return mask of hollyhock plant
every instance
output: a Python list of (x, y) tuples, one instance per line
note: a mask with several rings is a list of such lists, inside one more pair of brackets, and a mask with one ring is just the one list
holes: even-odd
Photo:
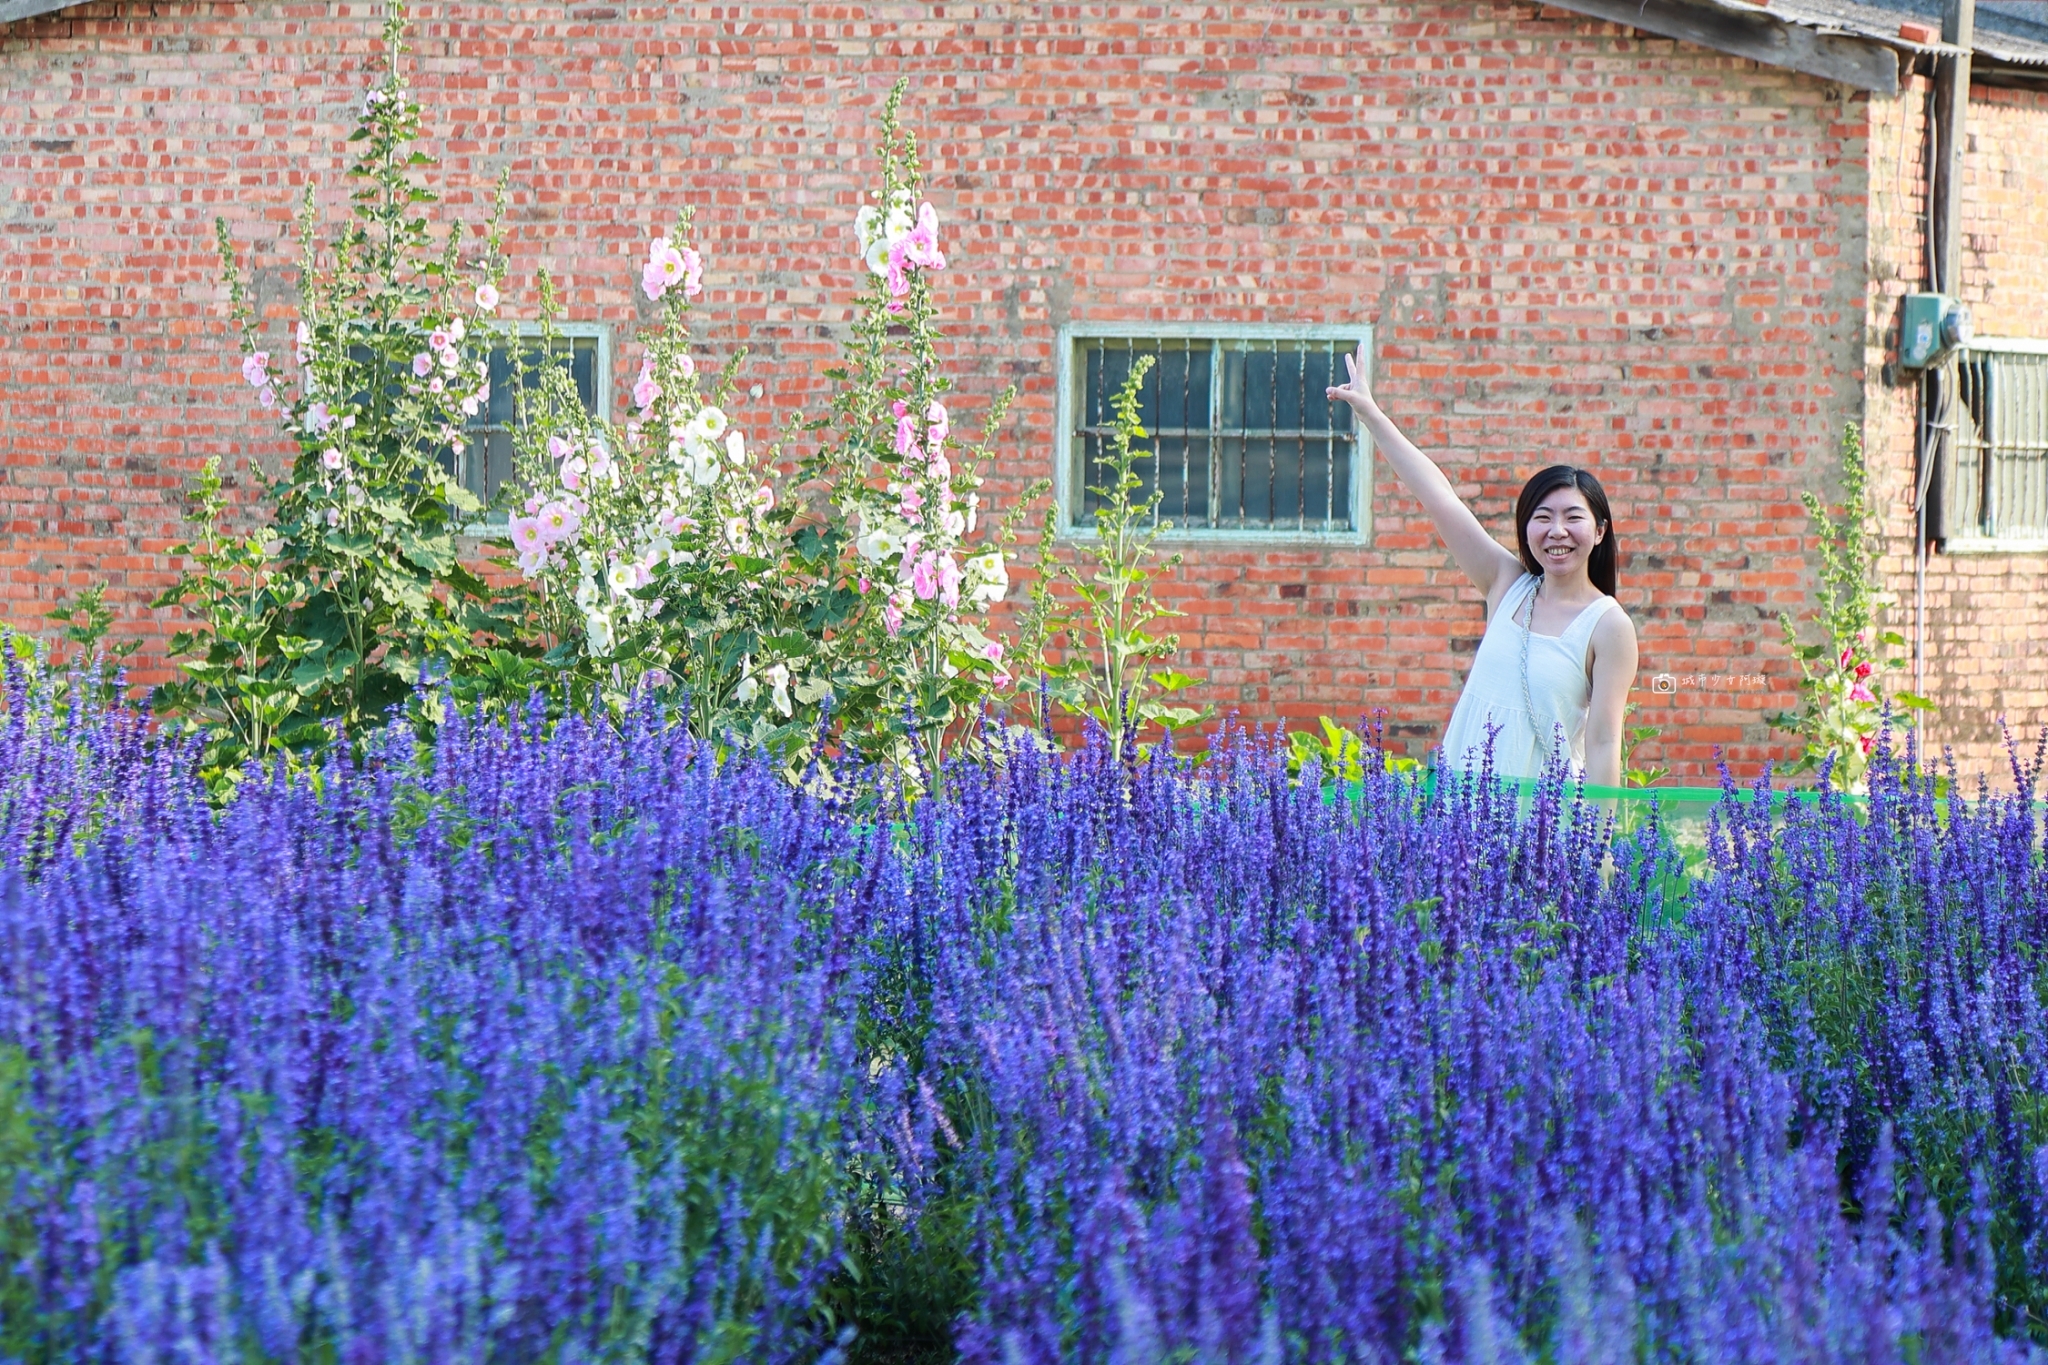
[[(631, 395), (635, 416), (621, 428), (586, 413), (564, 373), (546, 370), (520, 400), (514, 439), (522, 480), (547, 502), (538, 509), (538, 546), (514, 540), (520, 572), (536, 591), (534, 614), (573, 697), (596, 700), (618, 715), (649, 687), (687, 701), (691, 727), (706, 737), (737, 735), (769, 746), (792, 762), (815, 738), (815, 714), (827, 691), (808, 664), (808, 641), (780, 549), (789, 517), (777, 511), (773, 472), (758, 461), (725, 411), (735, 389), (731, 365), (705, 385), (688, 350), (687, 308), (698, 287), (702, 259), (689, 242), (690, 216), (685, 212), (668, 235), (653, 239), (642, 273), (643, 288), (663, 306), (663, 324), (651, 334)], [(765, 693), (754, 680), (755, 668), (781, 670)]]
[(981, 474), (1011, 396), (1007, 391), (991, 404), (981, 443), (946, 453), (953, 431), (936, 354), (938, 332), (932, 285), (945, 266), (937, 209), (921, 199), (920, 173), (911, 140), (898, 123), (904, 85), (896, 86), (882, 109), (881, 181), (856, 216), (852, 235), (868, 281), (833, 405), (839, 422), (834, 442), (805, 463), (806, 483), (826, 490), (829, 506), (816, 515), (818, 560), (840, 584), (827, 646), (842, 732), (859, 751), (891, 762), (915, 782), (943, 771), (938, 760), (953, 743), (974, 738), (973, 718), (990, 698), (1000, 668), (988, 657), (987, 613), (1008, 591), (1004, 546), (1012, 532), (1007, 522), (980, 545), (970, 544)]
[(467, 439), (462, 428), (488, 398), (488, 357), (498, 335), (488, 316), (504, 272), (499, 231), (505, 191), (479, 234), (431, 232), (424, 210), (436, 197), (423, 178), (432, 161), (417, 149), (421, 113), (401, 79), (403, 26), (395, 14), (384, 31), (388, 59), (354, 132), (350, 220), (322, 244), (314, 192), (309, 186), (299, 217), (298, 315), (291, 324), (295, 374), (273, 370), (224, 222), (216, 225), (231, 316), (242, 337), (241, 376), (299, 451), (278, 479), (258, 475), (268, 515), (255, 557), (232, 548), (247, 532), (230, 531), (217, 468), (201, 478), (197, 537), (176, 548), (187, 570), (158, 604), (182, 604), (196, 620), (173, 641), (184, 677), (159, 695), (159, 711), (175, 728), (202, 736), (213, 782), (226, 791), (247, 761), (294, 757), (380, 722), (392, 706), (415, 706), (421, 674), (473, 677), (503, 639), (486, 606), (490, 590), (462, 565), (457, 540), (481, 506), (451, 475)]

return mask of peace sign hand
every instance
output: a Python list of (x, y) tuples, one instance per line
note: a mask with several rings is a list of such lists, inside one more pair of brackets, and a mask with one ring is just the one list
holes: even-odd
[(1368, 367), (1365, 343), (1361, 342), (1356, 356), (1347, 353), (1344, 358), (1350, 378), (1348, 384), (1326, 388), (1326, 398), (1333, 401), (1344, 401), (1362, 418), (1372, 416), (1378, 412), (1376, 403), (1370, 392), (1368, 378)]

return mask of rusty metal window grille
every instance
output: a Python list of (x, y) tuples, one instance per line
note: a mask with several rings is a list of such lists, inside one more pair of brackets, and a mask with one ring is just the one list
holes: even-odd
[[(506, 516), (501, 495), (514, 481), (512, 434), (516, 394), (511, 346), (494, 347), (489, 358), (490, 398), (478, 415), (464, 423), (468, 441), (460, 454), (444, 449), (439, 457), (443, 466), (462, 486), (485, 503), (487, 520), (500, 521)], [(608, 386), (609, 362), (607, 339), (601, 327), (588, 324), (557, 324), (553, 359), (568, 371), (587, 412), (601, 413)], [(542, 360), (542, 339), (523, 330), (516, 344), (524, 348), (529, 365)]]
[(2036, 542), (2048, 539), (2048, 344), (1978, 340), (1959, 355), (1956, 454), (1947, 491), (1952, 542)]
[(1140, 355), (1155, 359), (1140, 391), (1140, 412), (1153, 458), (1140, 463), (1141, 498), (1162, 493), (1156, 517), (1176, 531), (1318, 535), (1357, 534), (1359, 442), (1348, 406), (1326, 400), (1324, 389), (1345, 380), (1344, 355), (1359, 347), (1359, 333), (1234, 335), (1220, 329), (1213, 335), (1131, 336), (1074, 336), (1067, 375), (1067, 525), (1080, 531), (1092, 527), (1105, 477), (1100, 464), (1112, 426), (1114, 397)]

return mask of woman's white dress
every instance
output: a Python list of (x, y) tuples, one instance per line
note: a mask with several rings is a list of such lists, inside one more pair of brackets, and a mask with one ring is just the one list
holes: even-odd
[(1560, 636), (1529, 635), (1527, 705), (1522, 684), (1522, 652), (1528, 601), (1541, 579), (1526, 572), (1509, 589), (1483, 634), (1468, 678), (1446, 731), (1442, 748), (1446, 766), (1477, 771), (1483, 762), (1488, 723), (1500, 727), (1493, 741), (1494, 773), (1504, 777), (1539, 777), (1556, 744), (1563, 743), (1574, 776), (1584, 771), (1585, 727), (1592, 683), (1585, 663), (1590, 634), (1615, 599), (1605, 594), (1585, 607)]

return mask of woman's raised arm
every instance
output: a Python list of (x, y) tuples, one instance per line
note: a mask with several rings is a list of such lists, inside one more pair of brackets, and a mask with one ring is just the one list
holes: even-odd
[(1326, 391), (1327, 398), (1348, 403), (1377, 448), (1432, 519), (1457, 563), (1492, 604), (1497, 586), (1514, 580), (1524, 569), (1518, 557), (1489, 535), (1469, 508), (1462, 502), (1445, 474), (1397, 428), (1376, 403), (1369, 390), (1365, 349), (1362, 342), (1357, 355), (1345, 355), (1350, 382)]

